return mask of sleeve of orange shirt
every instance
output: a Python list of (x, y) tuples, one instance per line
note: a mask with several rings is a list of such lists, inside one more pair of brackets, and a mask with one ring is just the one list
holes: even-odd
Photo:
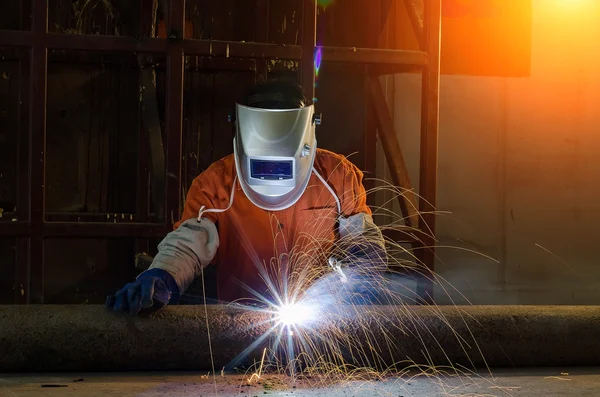
[[(229, 156), (214, 163), (194, 179), (188, 191), (185, 202), (183, 213), (180, 220), (173, 225), (175, 230), (185, 221), (192, 218), (197, 218), (199, 210), (203, 206), (207, 209), (219, 209), (226, 208), (230, 199), (231, 189), (233, 182), (234, 176), (231, 171), (233, 168), (233, 158)], [(216, 224), (218, 220), (218, 213), (214, 212), (204, 212), (203, 217)]]
[[(214, 189), (210, 190), (210, 186), (213, 185), (211, 175), (203, 173), (194, 179), (188, 191), (185, 202), (183, 213), (180, 220), (174, 224), (173, 229), (175, 230), (185, 221), (192, 218), (197, 218), (200, 208), (203, 206), (208, 209), (213, 208), (219, 208), (215, 206), (215, 193)], [(216, 224), (218, 217), (218, 213), (206, 213), (202, 216), (207, 219)]]

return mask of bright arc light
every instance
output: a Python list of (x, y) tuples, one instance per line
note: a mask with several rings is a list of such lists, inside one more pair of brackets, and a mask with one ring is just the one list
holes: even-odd
[(295, 325), (300, 325), (309, 321), (313, 318), (314, 311), (310, 306), (302, 304), (294, 303), (296, 304), (284, 304), (278, 308), (278, 318), (280, 323), (284, 325), (290, 326)]

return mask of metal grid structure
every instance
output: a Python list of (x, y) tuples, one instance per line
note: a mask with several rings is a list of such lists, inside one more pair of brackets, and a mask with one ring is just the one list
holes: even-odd
[[(184, 77), (184, 56), (191, 55), (213, 57), (227, 63), (228, 59), (274, 59), (299, 61), (302, 84), (308, 95), (314, 96), (317, 7), (316, 0), (304, 0), (303, 7), (301, 45), (294, 45), (191, 39), (184, 39), (185, 17), (185, 0), (170, 0), (167, 23), (167, 38), (134, 39), (130, 37), (48, 33), (48, 0), (31, 0), (31, 25), (31, 29), (24, 31), (0, 31), (0, 47), (17, 47), (29, 52), (29, 75), (23, 74), (29, 82), (29, 91), (21, 94), (20, 100), (28, 103), (29, 134), (26, 140), (20, 139), (20, 151), (29, 155), (19, 157), (18, 205), (19, 217), (11, 222), (0, 222), (0, 237), (15, 237), (17, 242), (15, 303), (44, 302), (44, 242), (46, 238), (68, 237), (89, 238), (118, 238), (131, 237), (140, 239), (161, 238), (172, 229), (169, 215), (163, 223), (115, 222), (92, 222), (98, 215), (63, 217), (61, 221), (48, 221), (45, 216), (45, 160), (48, 50), (63, 50), (163, 54), (167, 56), (166, 133), (166, 193), (164, 199), (165, 214), (179, 214), (181, 201), (183, 97)], [(404, 197), (403, 211), (409, 220), (408, 226), (417, 226), (424, 234), (410, 238), (418, 258), (431, 272), (434, 264), (434, 242), (435, 216), (432, 212), (436, 202), (441, 22), (441, 0), (425, 0), (421, 16), (416, 0), (403, 0), (408, 10), (415, 33), (419, 40), (421, 51), (334, 47), (320, 47), (323, 61), (361, 64), (365, 65), (365, 71), (373, 76), (409, 70), (423, 70), (420, 172), (420, 199), (417, 207), (422, 214), (416, 219), (411, 197)], [(395, 184), (409, 189), (410, 184), (381, 90), (376, 79), (369, 78), (370, 92), (378, 119), (377, 128), (383, 144)], [(418, 295), (428, 301), (432, 299), (432, 282), (426, 274), (419, 283)]]

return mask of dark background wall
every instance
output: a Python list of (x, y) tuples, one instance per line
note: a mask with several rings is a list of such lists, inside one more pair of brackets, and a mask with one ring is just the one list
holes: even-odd
[[(163, 58), (146, 58), (145, 67), (154, 66), (157, 86), (143, 86), (138, 58), (131, 54), (96, 54), (84, 52), (49, 51), (46, 162), (46, 220), (61, 220), (68, 214), (96, 214), (97, 221), (109, 222), (115, 217), (135, 217), (147, 220), (160, 219), (151, 202), (150, 208), (139, 208), (153, 187), (148, 131), (143, 109), (150, 104), (141, 100), (143, 90), (149, 90), (156, 103), (150, 108), (164, 124), (165, 74)], [(186, 191), (193, 178), (214, 161), (232, 152), (233, 125), (226, 120), (236, 99), (253, 81), (270, 76), (296, 77), (297, 63), (273, 60), (259, 61), (186, 57), (184, 100), (183, 163), (182, 192)], [(143, 248), (152, 254), (158, 242), (132, 239), (50, 239), (45, 241), (45, 303), (102, 302), (108, 294), (135, 276), (134, 255)], [(226, 0), (219, 1), (189, 0), (187, 4), (188, 34), (194, 38), (300, 44), (302, 1)], [(316, 94), (318, 111), (324, 114), (324, 124), (318, 128), (318, 146), (348, 155), (361, 168), (371, 172), (369, 156), (375, 156), (365, 98), (363, 71), (360, 67), (326, 64), (320, 67)], [(0, 48), (0, 206), (5, 222), (18, 215), (18, 178), (28, 172), (19, 165), (18, 150), (20, 136), (27, 133), (27, 104), (23, 102), (28, 84), (26, 54)], [(140, 26), (143, 2), (125, 0), (49, 0), (49, 30), (58, 33), (141, 36), (150, 34), (150, 26)], [(319, 45), (376, 47), (392, 0), (341, 0), (319, 11), (318, 29)], [(15, 257), (15, 239), (0, 239), (0, 303), (11, 303), (19, 289), (14, 283)], [(27, 8), (16, 0), (0, 4), (0, 29), (28, 28)], [(175, 220), (179, 214), (165, 214)]]

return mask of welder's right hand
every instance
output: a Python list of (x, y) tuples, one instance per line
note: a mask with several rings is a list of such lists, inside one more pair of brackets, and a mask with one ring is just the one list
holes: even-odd
[(169, 302), (178, 292), (178, 287), (173, 277), (167, 271), (155, 268), (142, 272), (135, 281), (126, 285), (112, 296), (108, 296), (106, 302), (106, 307), (116, 312), (125, 312), (131, 315), (135, 315), (143, 311), (150, 312), (158, 310), (166, 306)]

